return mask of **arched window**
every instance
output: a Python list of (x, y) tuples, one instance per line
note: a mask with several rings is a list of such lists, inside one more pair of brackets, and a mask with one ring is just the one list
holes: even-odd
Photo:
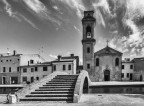
[(96, 66), (99, 66), (99, 58), (96, 58)]
[(87, 47), (87, 53), (90, 53), (90, 47)]
[(116, 58), (115, 61), (115, 66), (119, 66), (119, 58)]
[(86, 31), (87, 38), (91, 38), (91, 27), (89, 26), (87, 26)]
[(89, 26), (86, 27), (86, 31), (87, 33), (90, 32), (91, 34), (91, 27)]

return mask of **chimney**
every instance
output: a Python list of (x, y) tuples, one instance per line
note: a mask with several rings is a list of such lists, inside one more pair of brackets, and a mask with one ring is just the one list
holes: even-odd
[(28, 62), (28, 67), (29, 65), (29, 60)]
[(71, 57), (74, 57), (74, 54), (70, 54)]
[(61, 55), (56, 56), (58, 57), (58, 61), (60, 61), (61, 57)]
[(16, 55), (16, 50), (14, 50), (13, 53), (13, 55)]

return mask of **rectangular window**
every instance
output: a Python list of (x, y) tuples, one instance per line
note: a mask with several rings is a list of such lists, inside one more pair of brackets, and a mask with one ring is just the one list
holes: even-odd
[(27, 82), (27, 77), (25, 77), (27, 76), (23, 77), (23, 82)]
[(87, 69), (90, 69), (90, 64), (87, 64)]
[(39, 80), (39, 77), (36, 77), (36, 80)]
[(129, 78), (129, 73), (127, 73), (127, 78)]
[(68, 70), (71, 70), (71, 65), (68, 65)]
[(130, 65), (130, 69), (133, 69), (133, 65)]
[(87, 47), (87, 53), (90, 53), (90, 47)]
[(124, 78), (124, 73), (121, 73), (121, 78)]
[(23, 70), (23, 73), (26, 73), (27, 71), (27, 69), (25, 67)]
[(30, 60), (30, 64), (34, 64), (34, 60)]
[(54, 65), (53, 68), (54, 71), (56, 71), (56, 65)]
[(34, 68), (31, 68), (31, 72), (34, 72)]
[(43, 67), (43, 71), (47, 71), (47, 67)]
[(35, 67), (35, 71), (38, 71), (38, 69), (39, 68)]
[(63, 66), (63, 70), (65, 70), (66, 66), (64, 64)]
[(11, 72), (11, 67), (9, 67), (9, 72)]
[(3, 67), (3, 72), (6, 72), (6, 67)]
[(17, 72), (19, 72), (19, 67), (17, 67)]
[(124, 65), (122, 65), (122, 69), (124, 69)]

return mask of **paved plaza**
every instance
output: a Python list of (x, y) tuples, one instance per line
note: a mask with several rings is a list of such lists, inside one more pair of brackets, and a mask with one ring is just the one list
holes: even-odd
[(138, 94), (130, 94), (132, 95), (124, 94), (126, 95), (118, 94), (83, 94), (81, 97), (80, 102), (78, 103), (57, 103), (41, 102), (33, 102), (29, 103), (15, 104), (5, 104), (6, 99), (6, 95), (4, 95), (0, 96), (1, 100), (0, 98), (0, 106), (6, 105), (17, 106), (34, 106), (32, 105), (39, 106), (63, 106), (61, 105), (66, 106), (144, 106), (144, 95)]

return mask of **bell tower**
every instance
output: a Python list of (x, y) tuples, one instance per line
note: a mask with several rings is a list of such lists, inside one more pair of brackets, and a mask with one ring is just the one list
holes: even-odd
[(94, 69), (94, 48), (96, 41), (94, 38), (94, 30), (96, 23), (96, 19), (93, 17), (94, 11), (84, 11), (84, 16), (82, 20), (83, 30), (83, 37), (82, 41), (83, 49), (83, 69), (87, 71), (88, 71), (88, 72), (90, 76), (93, 75)]

